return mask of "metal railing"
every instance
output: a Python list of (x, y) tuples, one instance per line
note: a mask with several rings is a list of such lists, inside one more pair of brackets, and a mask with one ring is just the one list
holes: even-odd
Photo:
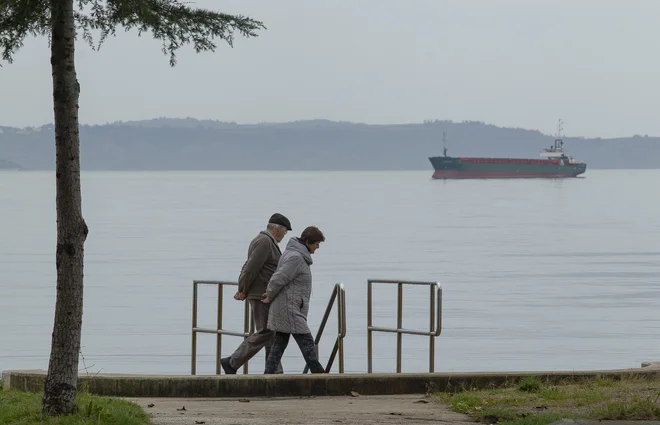
[[(339, 373), (344, 373), (344, 350), (343, 339), (346, 335), (346, 317), (345, 292), (343, 284), (336, 283), (319, 328), (315, 338), (315, 342), (317, 357), (317, 361), (319, 356), (319, 343), (334, 303), (337, 301), (338, 324), (337, 337), (326, 367), (325, 372), (329, 373), (334, 362), (335, 357), (339, 352)], [(302, 374), (308, 373), (309, 367), (306, 365)]]
[[(372, 346), (373, 332), (388, 332), (397, 334), (397, 373), (401, 373), (402, 345), (402, 335), (407, 334), (429, 336), (429, 372), (434, 373), (435, 343), (435, 338), (441, 334), (442, 322), (442, 288), (438, 282), (423, 282), (409, 281), (389, 280), (367, 279), (368, 292), (367, 297), (367, 309), (368, 321), (367, 325), (368, 337), (367, 345), (368, 353), (368, 373), (372, 373)], [(416, 285), (429, 286), (430, 294), (430, 320), (429, 331), (420, 331), (403, 329), (402, 321), (403, 311), (403, 285)], [(386, 328), (373, 326), (372, 320), (373, 304), (372, 298), (373, 294), (372, 288), (374, 283), (385, 284), (395, 284), (398, 286), (397, 309), (397, 328)]]
[[(254, 330), (254, 324), (251, 319), (249, 303), (245, 299), (244, 316), (244, 331), (240, 332), (223, 329), (222, 310), (223, 312), (223, 290), (224, 286), (238, 286), (238, 282), (194, 280), (193, 285), (192, 325), (192, 344), (191, 375), (196, 375), (197, 333), (205, 333), (216, 334), (216, 374), (221, 374), (221, 369), (222, 335), (237, 336), (247, 338)], [(201, 328), (197, 327), (197, 315), (198, 285), (217, 285), (218, 289), (217, 312), (217, 325), (216, 329)], [(243, 369), (244, 374), (248, 374), (248, 362), (244, 362)]]

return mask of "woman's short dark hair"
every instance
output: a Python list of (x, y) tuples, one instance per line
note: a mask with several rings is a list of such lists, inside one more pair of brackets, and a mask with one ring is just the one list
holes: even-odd
[(309, 226), (303, 230), (302, 235), (301, 233), (300, 239), (307, 244), (312, 245), (318, 242), (324, 242), (325, 238), (323, 234), (317, 227), (313, 226)]

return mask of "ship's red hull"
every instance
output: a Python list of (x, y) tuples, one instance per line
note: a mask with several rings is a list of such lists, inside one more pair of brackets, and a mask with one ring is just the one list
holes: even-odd
[(504, 178), (510, 179), (517, 178), (554, 178), (575, 177), (586, 172), (586, 163), (569, 163), (555, 159), (498, 158), (441, 157), (429, 157), (434, 168), (433, 179), (481, 179)]
[(575, 177), (574, 175), (553, 173), (526, 173), (507, 171), (469, 171), (447, 170), (438, 170), (433, 173), (432, 178), (437, 179), (477, 179), (500, 178), (562, 178)]

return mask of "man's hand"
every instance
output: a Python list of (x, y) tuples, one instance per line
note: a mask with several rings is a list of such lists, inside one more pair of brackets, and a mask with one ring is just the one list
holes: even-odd
[(271, 303), (272, 299), (268, 297), (267, 293), (264, 293), (262, 296), (262, 303), (267, 304)]
[(239, 291), (234, 295), (234, 299), (237, 300), (242, 301), (246, 299), (246, 295), (243, 293)]

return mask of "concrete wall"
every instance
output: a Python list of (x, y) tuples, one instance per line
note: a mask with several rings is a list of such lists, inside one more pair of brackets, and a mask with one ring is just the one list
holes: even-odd
[[(660, 363), (650, 363), (644, 368), (604, 371), (562, 372), (486, 373), (359, 374), (256, 375), (164, 376), (102, 374), (91, 376), (81, 375), (78, 382), (79, 388), (97, 395), (131, 397), (273, 397), (296, 396), (331, 396), (348, 395), (353, 391), (365, 395), (421, 394), (429, 392), (447, 391), (451, 392), (466, 389), (493, 388), (510, 385), (528, 376), (534, 376), (550, 384), (556, 384), (605, 376), (619, 379), (623, 376), (638, 376), (653, 379), (660, 379)], [(37, 392), (43, 391), (46, 374), (43, 370), (3, 371), (4, 389)]]

